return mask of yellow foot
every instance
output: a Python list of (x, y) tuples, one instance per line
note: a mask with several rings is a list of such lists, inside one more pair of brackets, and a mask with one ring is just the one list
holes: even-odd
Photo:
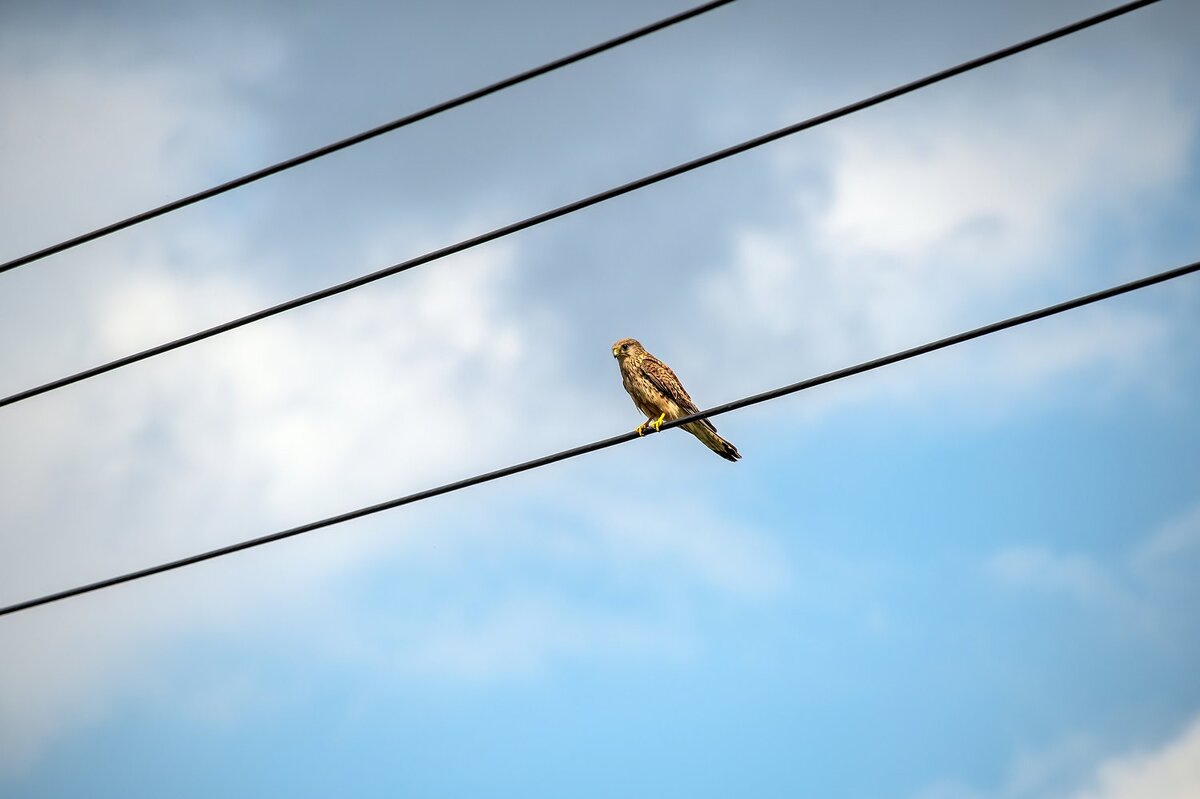
[(636, 433), (640, 436), (644, 436), (645, 430), (649, 423), (649, 421), (643, 423), (636, 428)]
[(648, 422), (649, 426), (654, 429), (655, 432), (660, 432), (665, 418), (665, 412), (659, 416), (657, 420), (652, 421)]

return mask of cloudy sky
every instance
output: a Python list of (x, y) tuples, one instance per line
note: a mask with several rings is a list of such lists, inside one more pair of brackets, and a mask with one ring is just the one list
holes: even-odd
[[(0, 619), (0, 792), (5, 796), (806, 796), (917, 799), (1183, 799), (1200, 793), (1200, 305), (1200, 281), (1193, 277), (718, 419), (745, 459), (731, 466), (679, 431), (162, 576)], [(632, 335), (673, 366), (705, 407), (1200, 258), (1200, 5), (1167, 0), (1132, 15), (889, 104), (331, 300), (0, 411), (0, 605), (197, 552), (631, 429), (641, 420), (622, 390), (608, 345)], [(392, 263), (789, 123), (1110, 7), (1100, 0), (741, 0), (669, 31), (248, 188), (0, 276), (0, 395), (9, 393)], [(0, 4), (0, 258), (4, 260), (474, 88), (687, 7), (678, 1), (535, 2), (163, 4), (156, 2)]]

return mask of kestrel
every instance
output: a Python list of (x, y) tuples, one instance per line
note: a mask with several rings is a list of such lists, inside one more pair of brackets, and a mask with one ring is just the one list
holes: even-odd
[[(670, 368), (645, 350), (638, 341), (626, 337), (612, 345), (612, 354), (618, 361), (624, 386), (638, 410), (647, 416), (647, 421), (635, 428), (642, 436), (647, 426), (659, 432), (664, 420), (675, 420), (698, 412), (699, 410)], [(735, 446), (718, 435), (716, 428), (709, 420), (703, 419), (683, 425), (682, 428), (696, 437), (707, 447), (732, 463), (741, 457)]]

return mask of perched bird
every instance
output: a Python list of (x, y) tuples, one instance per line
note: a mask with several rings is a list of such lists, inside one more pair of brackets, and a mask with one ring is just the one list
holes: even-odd
[[(670, 368), (645, 350), (638, 341), (626, 337), (612, 345), (612, 354), (618, 361), (624, 386), (638, 410), (647, 416), (647, 420), (635, 430), (642, 436), (647, 426), (658, 432), (665, 420), (675, 420), (698, 412), (699, 410)], [(707, 447), (731, 462), (741, 457), (735, 446), (718, 435), (716, 428), (708, 419), (687, 423), (681, 427), (696, 437)]]

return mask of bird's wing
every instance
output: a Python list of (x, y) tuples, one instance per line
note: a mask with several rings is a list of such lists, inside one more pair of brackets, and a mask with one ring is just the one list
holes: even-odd
[[(700, 410), (695, 404), (674, 373), (668, 366), (652, 356), (648, 355), (643, 361), (641, 365), (642, 370), (648, 381), (661, 393), (676, 404), (685, 415), (690, 415), (696, 413)], [(715, 426), (706, 418), (699, 423), (715, 431)]]

